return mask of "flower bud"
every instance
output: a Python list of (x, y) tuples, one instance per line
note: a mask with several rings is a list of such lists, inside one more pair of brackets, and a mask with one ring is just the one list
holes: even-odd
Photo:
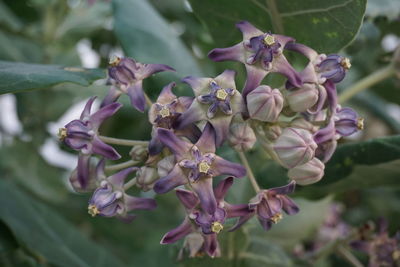
[(306, 130), (312, 133), (316, 132), (318, 129), (318, 127), (313, 125), (313, 124), (306, 120), (306, 119), (300, 117), (294, 119), (290, 122), (290, 126), (292, 127)]
[(271, 87), (265, 85), (261, 85), (247, 95), (247, 105), (249, 113), (251, 118), (256, 119), (262, 121), (266, 121), (273, 122), (277, 120), (283, 108), (283, 97), (281, 93), (278, 89), (271, 89)]
[(256, 137), (254, 132), (252, 128), (246, 122), (243, 122), (239, 123), (234, 123), (231, 125), (229, 134), (228, 139), (233, 148), (238, 151), (246, 151), (252, 148), (256, 141)]
[(277, 155), (281, 161), (282, 165), (287, 168), (293, 168), (296, 166), (301, 165), (307, 162), (313, 158), (317, 145), (313, 139), (312, 134), (307, 130), (289, 127), (284, 129), (281, 135), (277, 140), (273, 148)]
[(160, 161), (158, 162), (157, 167), (159, 177), (163, 177), (169, 174), (170, 172), (173, 168), (175, 164), (175, 160), (174, 155), (171, 155), (164, 158)]
[(312, 107), (316, 104), (318, 100), (319, 92), (315, 85), (316, 84), (306, 83), (300, 88), (295, 90), (290, 90), (286, 96), (286, 98), (291, 109), (296, 112), (304, 112), (308, 109)]
[(159, 177), (156, 169), (151, 167), (143, 166), (137, 171), (136, 178), (136, 185), (144, 191), (148, 191), (152, 189), (155, 182)]
[(281, 126), (277, 125), (266, 125), (268, 126), (264, 127), (264, 133), (267, 138), (271, 141), (275, 141), (281, 134), (282, 133), (282, 129)]
[(297, 184), (303, 185), (307, 185), (312, 184), (317, 182), (323, 177), (325, 165), (318, 159), (317, 158), (313, 158), (313, 159), (302, 165), (297, 166), (293, 168), (288, 171), (288, 175), (290, 179), (295, 180)]
[(137, 161), (143, 161), (147, 158), (148, 154), (148, 150), (147, 147), (143, 146), (134, 146), (129, 153), (130, 157), (131, 155), (132, 160)]
[(316, 70), (319, 75), (320, 75), (321, 79), (320, 83), (324, 83), (326, 80), (330, 80), (334, 83), (338, 83), (343, 80), (347, 71), (351, 66), (349, 59), (335, 54), (331, 54), (333, 55), (329, 55), (325, 58), (317, 65), (316, 66)]

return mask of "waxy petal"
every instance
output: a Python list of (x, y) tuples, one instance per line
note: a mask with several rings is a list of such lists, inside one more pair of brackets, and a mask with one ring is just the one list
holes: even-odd
[(295, 51), (302, 54), (307, 57), (310, 61), (314, 61), (318, 56), (318, 54), (316, 51), (309, 47), (303, 44), (292, 42), (290, 42), (286, 44), (284, 48), (288, 50)]
[(284, 186), (272, 188), (267, 191), (275, 195), (286, 195), (294, 192), (296, 184), (295, 181), (291, 181), (290, 183)]
[(215, 153), (216, 149), (215, 145), (216, 141), (216, 136), (215, 131), (213, 127), (210, 123), (207, 123), (203, 130), (202, 134), (199, 139), (196, 143), (195, 145), (199, 148), (202, 153)]
[(214, 176), (225, 175), (229, 175), (238, 178), (244, 177), (246, 174), (246, 170), (242, 165), (228, 161), (218, 156), (216, 156), (213, 164)]
[(187, 179), (181, 168), (176, 164), (172, 170), (168, 175), (161, 178), (155, 183), (153, 190), (158, 194), (163, 194), (168, 192), (174, 188), (187, 183)]
[(156, 73), (164, 71), (170, 71), (175, 72), (175, 69), (167, 65), (161, 64), (141, 64), (140, 72), (139, 74), (139, 78), (143, 79), (147, 78)]
[(142, 80), (139, 80), (132, 84), (127, 88), (127, 92), (130, 98), (131, 103), (134, 108), (141, 112), (144, 112), (146, 106), (146, 102), (144, 92), (142, 86)]
[(229, 177), (218, 183), (218, 184), (214, 189), (214, 194), (217, 201), (218, 202), (219, 202), (223, 201), (229, 189), (233, 184), (234, 177)]
[(199, 202), (199, 200), (195, 193), (191, 191), (183, 189), (176, 189), (176, 194), (180, 201), (185, 207), (185, 208), (190, 210), (196, 207)]
[(245, 100), (247, 96), (247, 95), (261, 84), (262, 81), (269, 72), (263, 69), (250, 65), (246, 64), (245, 66), (247, 75), (246, 81), (243, 90), (242, 94), (244, 98)]
[(264, 33), (255, 27), (250, 23), (247, 21), (239, 21), (235, 26), (242, 32), (244, 40), (245, 39), (249, 39), (252, 37), (264, 34)]
[(197, 96), (200, 94), (202, 89), (208, 87), (210, 84), (212, 80), (212, 78), (201, 78), (192, 76), (188, 76), (184, 78), (181, 81), (187, 84), (192, 88), (196, 95)]
[(107, 178), (108, 181), (115, 186), (119, 188), (122, 188), (124, 184), (125, 180), (128, 176), (130, 174), (133, 172), (138, 170), (138, 168), (136, 167), (132, 167), (120, 171)]
[(192, 230), (192, 225), (189, 219), (187, 218), (185, 218), (181, 225), (165, 234), (160, 242), (160, 244), (168, 244), (173, 243), (183, 238), (194, 230)]
[(217, 236), (214, 232), (213, 234), (205, 235), (204, 238), (205, 242), (204, 247), (205, 252), (212, 258), (220, 256), (220, 251), (219, 244), (217, 238)]
[(84, 120), (85, 118), (88, 119), (90, 115), (91, 108), (94, 102), (97, 97), (93, 96), (95, 97), (91, 97), (87, 102), (80, 116), (80, 120)]
[(156, 202), (154, 199), (146, 198), (142, 198), (130, 196), (125, 194), (124, 199), (127, 213), (128, 212), (132, 210), (138, 210), (136, 209), (145, 210), (152, 210), (156, 208), (157, 206)]
[(92, 145), (92, 152), (96, 154), (100, 155), (104, 157), (112, 160), (116, 160), (121, 158), (120, 154), (111, 146), (101, 141), (97, 135), (95, 135), (91, 143)]
[(193, 189), (197, 194), (199, 198), (202, 208), (209, 214), (214, 214), (216, 210), (217, 206), (216, 201), (213, 190), (212, 183), (212, 179), (211, 177), (209, 178), (203, 178), (198, 180), (198, 181), (191, 184)]
[(171, 102), (175, 99), (177, 98), (175, 94), (172, 93), (172, 89), (176, 86), (176, 83), (175, 82), (171, 82), (163, 88), (157, 99), (157, 103), (166, 104)]
[(78, 157), (77, 172), (77, 179), (80, 184), (80, 186), (83, 190), (84, 189), (88, 186), (90, 175), (90, 155), (88, 155), (80, 153)]
[(282, 209), (289, 215), (293, 215), (299, 212), (299, 208), (293, 200), (288, 197), (284, 196), (281, 197), (282, 205)]
[(108, 105), (103, 107), (94, 113), (90, 116), (90, 125), (91, 123), (93, 129), (96, 130), (98, 129), (104, 120), (114, 115), (122, 106), (122, 104), (118, 103), (112, 103)]
[(215, 78), (216, 83), (221, 86), (225, 89), (236, 89), (235, 79), (236, 73), (234, 70), (225, 70), (225, 71), (216, 77)]
[(185, 154), (188, 153), (192, 145), (184, 141), (178, 137), (170, 130), (160, 128), (157, 130), (157, 134), (160, 141), (172, 151), (178, 161), (180, 161)]
[(217, 62), (222, 61), (231, 61), (229, 60), (238, 61), (244, 63), (244, 56), (243, 58), (244, 52), (244, 48), (242, 43), (226, 48), (216, 48), (212, 50), (208, 53), (208, 57), (212, 60)]
[(101, 108), (117, 101), (120, 96), (121, 96), (122, 92), (122, 91), (117, 89), (115, 86), (111, 86), (107, 94), (104, 98), (100, 106), (100, 108)]

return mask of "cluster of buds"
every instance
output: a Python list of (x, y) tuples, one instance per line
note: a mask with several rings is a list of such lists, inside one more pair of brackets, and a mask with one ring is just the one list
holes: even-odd
[[(182, 224), (162, 237), (161, 244), (168, 244), (184, 238), (184, 248), (189, 248), (189, 257), (204, 254), (214, 257), (221, 254), (217, 236), (223, 229), (226, 218), (237, 218), (236, 223), (229, 231), (236, 230), (255, 215), (264, 229), (268, 230), (283, 217), (283, 212), (289, 215), (297, 213), (300, 209), (287, 195), (294, 192), (296, 184), (307, 185), (319, 181), (323, 176), (325, 162), (329, 160), (340, 137), (349, 135), (362, 128), (362, 120), (351, 108), (342, 108), (338, 104), (335, 84), (341, 81), (350, 66), (348, 59), (335, 55), (321, 55), (305, 45), (299, 44), (291, 37), (262, 32), (247, 22), (241, 22), (236, 25), (243, 34), (243, 41), (231, 48), (218, 48), (211, 51), (208, 56), (215, 61), (235, 60), (244, 64), (247, 72), (247, 79), (243, 90), (238, 90), (235, 81), (235, 70), (226, 70), (216, 77), (187, 77), (181, 80), (192, 88), (194, 97), (176, 96), (173, 92), (175, 82), (164, 86), (154, 104), (144, 92), (143, 80), (158, 72), (175, 70), (171, 67), (160, 64), (142, 64), (130, 58), (114, 58), (110, 61), (109, 74), (112, 85), (109, 92), (102, 102), (98, 111), (91, 115), (90, 111), (94, 98), (89, 100), (79, 120), (74, 120), (60, 130), (60, 138), (66, 145), (79, 152), (78, 166), (71, 176), (71, 184), (77, 192), (94, 192), (89, 202), (89, 212), (92, 216), (99, 215), (130, 220), (134, 217), (130, 212), (135, 209), (152, 209), (156, 207), (155, 200), (131, 196), (127, 192), (133, 185), (144, 191), (153, 190), (157, 195), (175, 191), (187, 214)], [(116, 113), (122, 105), (116, 102), (124, 92), (128, 95), (134, 109), (144, 113), (148, 104), (148, 119), (153, 128), (149, 141), (127, 140), (101, 136), (99, 130), (101, 123)], [(256, 142), (279, 164), (288, 169), (289, 183), (280, 187), (261, 190), (243, 153), (253, 148)], [(224, 198), (235, 179), (246, 176), (251, 182), (257, 194), (248, 203), (236, 204), (227, 203)], [(297, 72), (283, 54), (285, 49), (299, 52), (309, 58), (310, 62), (303, 71)], [(237, 151), (244, 165), (229, 161), (216, 154), (217, 148), (226, 143)], [(110, 144), (131, 146), (130, 160), (122, 163), (105, 166), (105, 160), (118, 160), (121, 156)], [(262, 82), (268, 73), (278, 73), (288, 78), (282, 88), (272, 88)], [(94, 155), (101, 157), (96, 167), (93, 166), (95, 159)], [(104, 172), (120, 171), (107, 177)], [(213, 180), (223, 178), (215, 187)]]

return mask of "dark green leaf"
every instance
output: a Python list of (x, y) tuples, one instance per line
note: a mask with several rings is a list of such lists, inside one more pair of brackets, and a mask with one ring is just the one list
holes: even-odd
[(201, 71), (192, 55), (172, 29), (168, 24), (147, 1), (139, 0), (117, 0), (113, 2), (114, 14), (115, 32), (123, 48), (127, 55), (135, 58), (139, 61), (147, 63), (160, 63), (167, 64), (176, 69), (180, 75), (200, 75)]
[(292, 36), (299, 42), (308, 45), (320, 52), (327, 53), (336, 52), (348, 44), (353, 40), (359, 29), (365, 12), (366, 0), (340, 0), (324, 1), (316, 0), (296, 1), (256, 0), (249, 1), (243, 0), (234, 1), (226, 0), (212, 1), (214, 0), (190, 0), (193, 10), (208, 27), (217, 45), (221, 47), (232, 45), (241, 39), (240, 32), (233, 27), (235, 23), (242, 20), (247, 20), (263, 31), (272, 31)]
[(6, 5), (2, 2), (0, 2), (0, 24), (7, 26), (10, 29), (14, 31), (18, 31), (22, 29), (23, 25), (19, 18), (9, 9), (7, 5)]
[(68, 82), (87, 86), (93, 81), (104, 77), (105, 75), (104, 71), (99, 69), (89, 69), (70, 67), (65, 67), (53, 65), (45, 65), (9, 62), (5, 61), (0, 61), (0, 94), (20, 92), (30, 90), (47, 88), (61, 83)]
[(88, 239), (80, 232), (56, 213), (45, 206), (37, 202), (25, 195), (15, 186), (4, 180), (0, 180), (0, 201), (2, 204), (0, 210), (0, 219), (5, 222), (12, 231), (19, 242), (32, 251), (45, 261), (55, 266), (82, 266), (86, 267), (93, 266), (120, 266), (122, 265), (116, 258), (101, 247)]

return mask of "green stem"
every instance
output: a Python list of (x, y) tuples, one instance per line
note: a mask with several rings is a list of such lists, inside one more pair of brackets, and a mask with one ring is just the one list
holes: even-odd
[(275, 0), (266, 0), (266, 4), (270, 14), (273, 28), (275, 33), (282, 34), (284, 33), (284, 27), (283, 29), (282, 19), (276, 4)]
[(345, 102), (350, 99), (355, 95), (367, 89), (373, 85), (382, 81), (390, 77), (395, 74), (395, 69), (393, 64), (391, 64), (387, 66), (376, 71), (364, 78), (360, 80), (353, 85), (349, 88), (344, 91), (339, 97), (339, 102), (341, 103)]
[(124, 185), (124, 189), (125, 191), (127, 190), (136, 184), (136, 178), (134, 178), (132, 179)]
[(239, 157), (245, 167), (247, 171), (247, 175), (251, 182), (252, 186), (256, 192), (257, 194), (260, 190), (260, 188), (253, 173), (251, 168), (245, 155), (243, 152), (238, 152)]
[(355, 267), (364, 267), (364, 266), (349, 250), (343, 246), (338, 246), (337, 251), (339, 254), (351, 264)]
[(130, 160), (125, 162), (113, 165), (110, 165), (105, 167), (105, 171), (115, 171), (127, 168), (133, 166), (137, 165), (140, 162), (136, 161)]
[(127, 146), (138, 146), (136, 145), (143, 146), (147, 146), (149, 142), (148, 141), (132, 140), (115, 138), (103, 136), (99, 136), (100, 140), (101, 140), (106, 143), (111, 144)]

